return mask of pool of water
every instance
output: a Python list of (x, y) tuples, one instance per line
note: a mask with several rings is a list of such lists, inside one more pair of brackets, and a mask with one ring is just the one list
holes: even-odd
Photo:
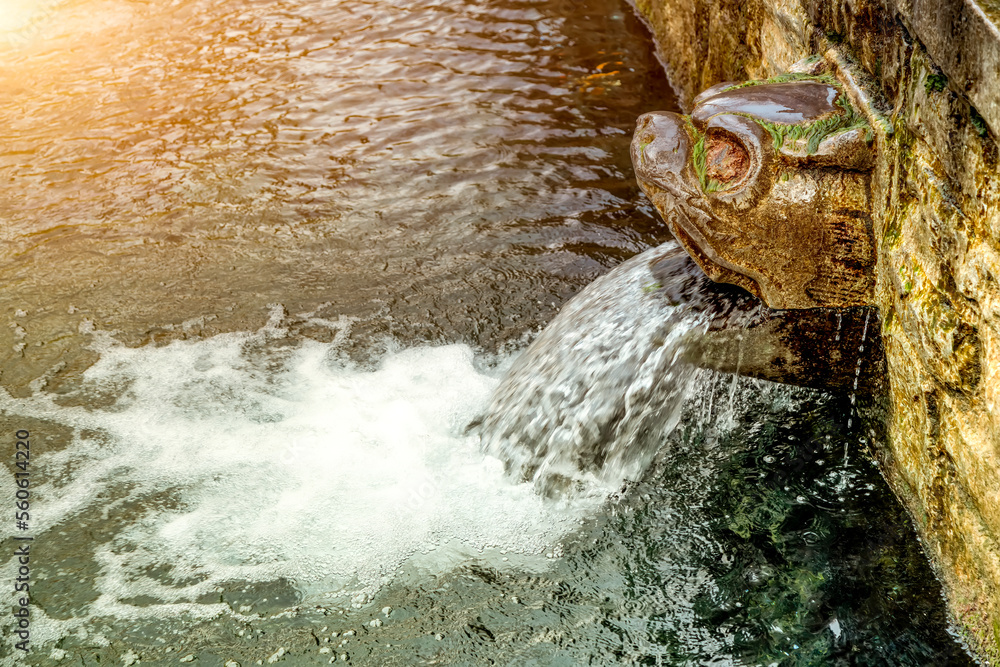
[[(69, 0), (32, 3), (0, 0), (0, 283), (0, 421), (11, 445), (18, 428), (32, 433), (32, 651), (25, 657), (12, 646), (6, 615), (0, 658), (38, 664), (372, 664), (941, 665), (971, 662), (949, 627), (940, 593), (907, 520), (865, 454), (872, 438), (837, 397), (702, 372), (646, 473), (608, 494), (563, 501), (542, 498), (482, 453), (466, 426), (484, 410), (505, 369), (572, 295), (622, 261), (670, 237), (635, 183), (629, 160), (630, 133), (640, 112), (677, 107), (646, 30), (619, 0), (329, 0)], [(12, 498), (14, 461), (9, 454), (0, 488)], [(14, 525), (3, 525), (3, 549), (12, 553)], [(15, 562), (6, 560), (0, 574), (12, 582)]]

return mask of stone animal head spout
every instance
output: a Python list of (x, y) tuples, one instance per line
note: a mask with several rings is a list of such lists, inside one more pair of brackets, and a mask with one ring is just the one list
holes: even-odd
[(772, 309), (794, 309), (872, 305), (873, 297), (873, 251), (870, 208), (870, 171), (873, 164), (872, 129), (851, 103), (835, 76), (816, 69), (812, 73), (786, 74), (767, 81), (717, 85), (698, 95), (690, 117), (667, 112), (647, 113), (639, 118), (632, 144), (632, 159), (639, 183), (664, 218), (676, 238), (713, 281), (736, 284), (762, 299)]

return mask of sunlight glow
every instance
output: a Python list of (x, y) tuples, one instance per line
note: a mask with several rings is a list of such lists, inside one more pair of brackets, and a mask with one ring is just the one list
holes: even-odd
[(16, 44), (29, 41), (36, 36), (53, 12), (53, 3), (28, 0), (0, 0), (0, 41)]

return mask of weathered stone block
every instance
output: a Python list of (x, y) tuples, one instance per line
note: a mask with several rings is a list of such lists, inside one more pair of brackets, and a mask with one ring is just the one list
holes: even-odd
[(872, 224), (869, 201), (874, 132), (867, 119), (856, 111), (826, 62), (815, 60), (799, 69), (764, 82), (718, 85), (700, 94), (689, 118), (666, 112), (647, 113), (638, 120), (632, 147), (633, 162), (640, 185), (660, 211), (674, 235), (713, 280), (735, 284), (760, 297), (772, 309), (863, 306), (873, 304), (873, 270)]

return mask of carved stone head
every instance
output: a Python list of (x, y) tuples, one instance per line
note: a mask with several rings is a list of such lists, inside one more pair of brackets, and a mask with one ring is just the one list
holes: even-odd
[(639, 117), (631, 149), (637, 179), (676, 237), (711, 279), (741, 286), (775, 309), (793, 309), (870, 305), (873, 300), (873, 253), (870, 207), (870, 171), (873, 164), (872, 131), (867, 121), (855, 110), (836, 77), (816, 67), (809, 73), (792, 73), (757, 82), (719, 84), (699, 94), (689, 117), (667, 112), (652, 112)]

